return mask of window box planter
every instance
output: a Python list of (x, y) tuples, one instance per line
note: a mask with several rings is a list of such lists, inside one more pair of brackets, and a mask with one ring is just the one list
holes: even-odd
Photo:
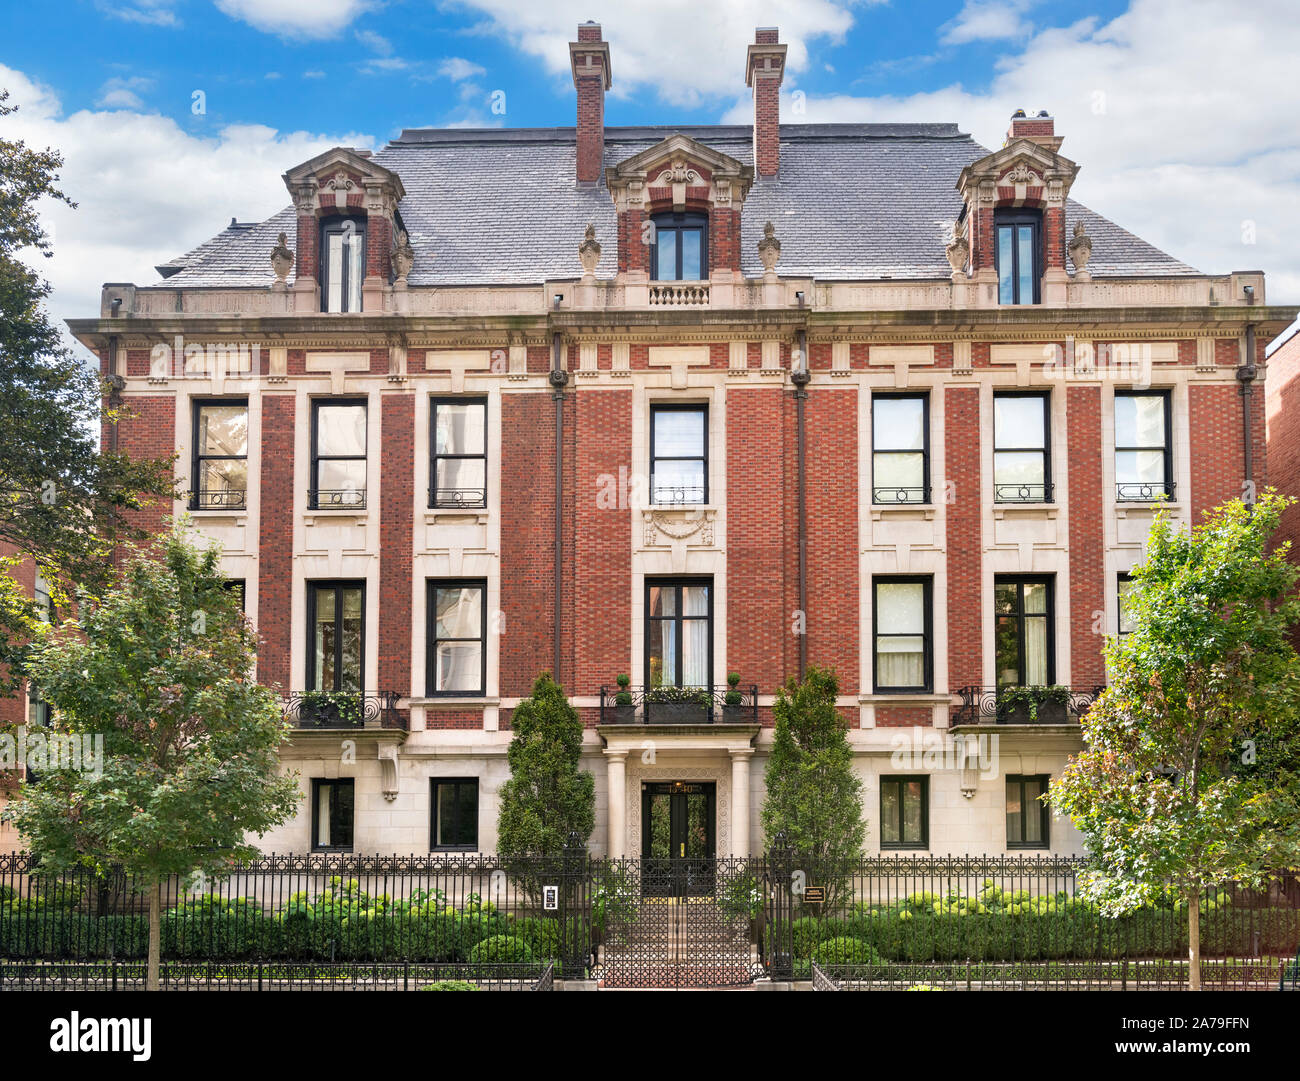
[(705, 724), (709, 722), (710, 709), (702, 704), (689, 702), (647, 702), (646, 713), (646, 722), (653, 724)]
[(609, 708), (610, 718), (610, 723), (617, 724), (631, 724), (635, 723), (636, 706), (631, 704), (616, 704)]
[(721, 712), (722, 723), (731, 724), (740, 724), (749, 723), (753, 718), (753, 708), (743, 705), (723, 705)]
[(1069, 720), (1069, 688), (1062, 686), (1007, 687), (999, 692), (996, 707), (996, 719), (998, 724), (1066, 724)]

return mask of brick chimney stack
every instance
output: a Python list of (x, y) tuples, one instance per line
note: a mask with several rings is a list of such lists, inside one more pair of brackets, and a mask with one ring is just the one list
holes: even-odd
[(1054, 134), (1054, 119), (1043, 110), (1033, 117), (1027, 116), (1024, 109), (1018, 109), (1012, 116), (1009, 130), (1004, 145), (1020, 139), (1026, 139), (1044, 147), (1054, 153), (1058, 150), (1064, 138)]
[(778, 42), (779, 32), (776, 27), (761, 27), (756, 30), (754, 44), (749, 45), (747, 52), (746, 85), (753, 88), (754, 114), (753, 132), (755, 168), (759, 176), (775, 176), (779, 171), (780, 143), (779, 91), (783, 78), (787, 46)]
[(603, 40), (600, 25), (591, 21), (578, 26), (578, 40), (569, 45), (574, 84), (577, 91), (577, 180), (589, 182), (598, 181), (602, 175), (604, 130), (604, 95), (612, 83), (609, 47)]

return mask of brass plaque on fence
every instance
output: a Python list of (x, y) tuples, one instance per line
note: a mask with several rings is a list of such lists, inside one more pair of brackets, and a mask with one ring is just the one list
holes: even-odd
[(806, 903), (825, 903), (825, 886), (805, 886), (802, 900)]

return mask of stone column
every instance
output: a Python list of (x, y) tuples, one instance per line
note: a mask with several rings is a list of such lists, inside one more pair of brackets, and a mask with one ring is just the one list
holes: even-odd
[(625, 766), (627, 753), (623, 751), (607, 752), (607, 851), (610, 858), (617, 858), (625, 856), (626, 834), (625, 811), (626, 806), (625, 785)]
[(731, 751), (732, 774), (731, 799), (732, 819), (731, 823), (732, 855), (736, 857), (748, 857), (750, 853), (750, 760), (753, 754), (752, 749)]

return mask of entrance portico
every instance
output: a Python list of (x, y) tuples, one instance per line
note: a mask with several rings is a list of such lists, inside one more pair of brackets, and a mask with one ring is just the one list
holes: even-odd
[(746, 724), (672, 725), (664, 724), (642, 725), (600, 725), (597, 730), (603, 741), (607, 773), (608, 854), (613, 858), (642, 855), (644, 832), (644, 800), (651, 787), (682, 782), (698, 787), (711, 786), (713, 822), (708, 823), (715, 856), (749, 856), (751, 849), (751, 763), (759, 725)]

